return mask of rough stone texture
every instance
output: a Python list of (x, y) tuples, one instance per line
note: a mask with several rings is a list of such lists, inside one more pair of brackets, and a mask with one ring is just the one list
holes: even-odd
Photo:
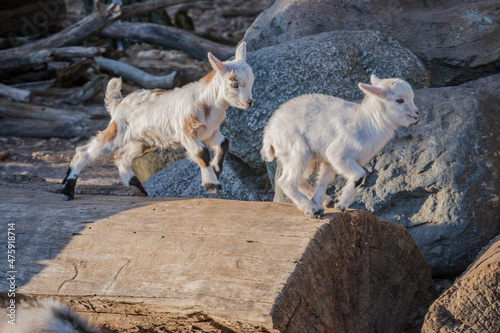
[(500, 237), (496, 237), (477, 257), (475, 261), (457, 281), (433, 303), (428, 312), (421, 333), (429, 333), (438, 332), (442, 333), (453, 332), (481, 333), (486, 332), (499, 332), (500, 323)]
[(247, 41), (249, 50), (254, 50), (306, 36), (328, 31), (345, 30), (378, 30), (391, 35), (423, 60), (430, 66), (434, 83), (440, 86), (452, 82), (466, 81), (482, 71), (498, 68), (500, 60), (500, 3), (496, 0), (479, 0), (465, 2), (460, 0), (428, 1), (393, 0), (388, 5), (387, 1), (327, 0), (277, 0), (273, 6), (262, 13), (247, 31), (244, 40)]
[[(18, 294), (62, 298), (78, 311), (101, 320), (112, 319), (118, 332), (136, 332), (152, 325), (152, 320), (158, 320), (155, 332), (164, 332), (163, 319), (173, 313), (183, 314), (178, 319), (207, 315), (207, 321), (216, 318), (215, 323), (229, 322), (234, 332), (265, 332), (276, 328), (284, 332), (330, 332), (334, 331), (365, 332), (417, 332), (423, 320), (423, 315), (435, 296), (429, 268), (409, 234), (403, 227), (379, 220), (368, 212), (355, 211), (339, 214), (331, 209), (322, 220), (310, 219), (298, 213), (293, 205), (262, 202), (247, 202), (207, 199), (171, 199), (83, 195), (70, 202), (36, 188), (28, 190), (11, 183), (0, 185), (0, 207), (3, 222), (1, 232), (2, 239), (7, 239), (7, 223), (16, 223), (16, 261)], [(7, 269), (0, 271), (0, 289), (8, 291)], [(145, 323), (130, 329), (130, 323), (137, 322), (139, 317)], [(7, 299), (5, 292), (0, 298)]]
[(255, 75), (255, 82), (253, 90), (254, 106), (248, 111), (230, 109), (225, 121), (222, 125), (222, 132), (231, 139), (230, 151), (258, 173), (265, 173), (265, 165), (260, 156), (262, 131), (267, 121), (279, 105), (294, 97), (309, 93), (323, 93), (351, 100), (361, 99), (363, 95), (357, 86), (358, 82), (369, 82), (370, 75), (374, 73), (381, 78), (398, 77), (405, 79), (415, 88), (427, 87), (428, 75), (422, 64), (411, 52), (400, 46), (397, 41), (381, 33), (373, 31), (359, 31), (357, 32), (331, 32), (303, 38), (249, 53), (247, 57)]
[(205, 189), (201, 185), (201, 174), (200, 170), (196, 164), (186, 159), (177, 162), (165, 168), (148, 178), (143, 184), (150, 197), (200, 197), (224, 199), (251, 201), (271, 201), (272, 195), (264, 188), (262, 188), (262, 178), (253, 176), (246, 166), (230, 155), (224, 160), (224, 166), (220, 180), (222, 187), (222, 193), (215, 195), (207, 193)]
[[(396, 137), (366, 166), (367, 176), (362, 187), (356, 192), (355, 201), (350, 207), (369, 211), (382, 219), (401, 224), (407, 228), (432, 268), (434, 276), (457, 276), (470, 264), (479, 250), (500, 232), (500, 180), (499, 176), (500, 154), (500, 100), (493, 96), (465, 88), (448, 87), (415, 91), (415, 104), (420, 109), (421, 119), (407, 129), (400, 129)], [(328, 193), (334, 196), (344, 184), (344, 180), (339, 176), (330, 187)], [(288, 200), (278, 187), (274, 201), (281, 202)]]
[(500, 98), (500, 74), (496, 74), (498, 75), (493, 75), (485, 77), (462, 84), (460, 87), (468, 88), (472, 88), (479, 91), (485, 92)]
[(133, 163), (133, 168), (134, 172), (140, 181), (143, 182), (151, 176), (166, 167), (184, 158), (185, 156), (185, 148), (178, 148), (176, 149), (157, 149), (146, 154), (136, 159)]

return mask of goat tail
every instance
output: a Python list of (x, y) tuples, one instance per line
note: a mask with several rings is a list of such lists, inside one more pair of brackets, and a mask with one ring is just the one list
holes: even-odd
[(120, 78), (112, 78), (108, 83), (107, 88), (105, 94), (105, 99), (104, 103), (107, 110), (110, 114), (112, 116), (122, 97), (121, 92), (122, 83), (122, 79)]
[(275, 158), (275, 150), (273, 146), (269, 141), (269, 140), (268, 136), (264, 135), (263, 140), (263, 146), (260, 152), (262, 159), (266, 162), (272, 162)]

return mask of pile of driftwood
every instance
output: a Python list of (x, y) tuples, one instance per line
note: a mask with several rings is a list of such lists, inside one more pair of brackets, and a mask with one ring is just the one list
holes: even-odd
[[(14, 25), (23, 21), (25, 30), (30, 20), (49, 14), (50, 9), (66, 5), (72, 0), (53, 0), (53, 7), (44, 7), (48, 2), (28, 0), (18, 0), (22, 3), (3, 10), (0, 4), (0, 18), (3, 22), (0, 31), (0, 56), (0, 135), (47, 137), (72, 137), (80, 135), (86, 136), (96, 131), (91, 124), (92, 119), (105, 119), (109, 116), (103, 109), (94, 107), (90, 110), (84, 105), (103, 92), (106, 83), (111, 76), (120, 76), (133, 87), (168, 89), (196, 79), (201, 73), (193, 73), (185, 64), (177, 63), (177, 67), (169, 65), (164, 49), (181, 51), (189, 57), (205, 62), (209, 50), (222, 60), (233, 56), (234, 48), (205, 39), (189, 31), (162, 24), (124, 21), (125, 19), (146, 13), (162, 10), (170, 6), (195, 4), (204, 1), (188, 0), (147, 0), (126, 5), (115, 3), (106, 5), (96, 2), (91, 14), (66, 13), (63, 25), (60, 18), (57, 27), (65, 26), (57, 31), (52, 31), (53, 27), (29, 37), (19, 34), (19, 28)], [(143, 58), (130, 57), (123, 59), (124, 52), (117, 50), (117, 45), (134, 42), (145, 43), (160, 47), (142, 52)], [(163, 71), (151, 70), (145, 71), (140, 68), (155, 69), (161, 62)], [(16, 1), (6, 0), (4, 7)], [(171, 68), (171, 72), (165, 73), (165, 68)], [(9, 24), (14, 32), (9, 33)]]

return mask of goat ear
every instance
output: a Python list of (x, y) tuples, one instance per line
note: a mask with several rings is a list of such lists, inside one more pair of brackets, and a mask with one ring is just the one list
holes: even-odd
[(371, 85), (366, 84), (362, 83), (358, 83), (358, 86), (365, 94), (370, 95), (374, 95), (375, 97), (384, 98), (386, 95), (386, 90), (382, 88)]
[(209, 51), (208, 55), (208, 59), (213, 69), (216, 71), (224, 72), (226, 69), (223, 63), (218, 59), (211, 53)]
[(246, 42), (241, 42), (243, 43), (240, 43), (235, 52), (235, 60), (239, 60), (246, 61)]
[(374, 74), (372, 74), (370, 78), (370, 81), (372, 85), (377, 85), (381, 80)]

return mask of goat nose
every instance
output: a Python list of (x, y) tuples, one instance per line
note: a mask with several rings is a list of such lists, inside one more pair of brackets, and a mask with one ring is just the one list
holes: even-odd
[(253, 103), (253, 100), (252, 99), (248, 99), (247, 101), (248, 107), (251, 107)]

